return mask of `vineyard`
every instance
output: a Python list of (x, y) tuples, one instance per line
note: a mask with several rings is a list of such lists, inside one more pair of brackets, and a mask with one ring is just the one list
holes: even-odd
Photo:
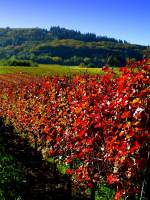
[(149, 78), (150, 66), (147, 59), (133, 63), (128, 62), (128, 66), (120, 68), (120, 72), (116, 74), (113, 70), (108, 67), (103, 67), (103, 74), (90, 74), (86, 73), (69, 76), (65, 75), (58, 76), (58, 75), (42, 77), (32, 77), (27, 74), (16, 74), (0, 75), (0, 116), (5, 124), (13, 126), (18, 135), (22, 138), (27, 140), (30, 144), (37, 152), (41, 152), (45, 160), (50, 159), (57, 165), (63, 166), (64, 172), (72, 180), (72, 193), (76, 192), (82, 194), (90, 193), (90, 199), (94, 200), (96, 195), (97, 190), (101, 184), (105, 184), (115, 191), (114, 200), (120, 200), (124, 199), (133, 200), (142, 197), (148, 200), (150, 181), (147, 177), (150, 172), (148, 166), (150, 161), (148, 157), (150, 150), (150, 135), (149, 130), (150, 118), (149, 114), (150, 104), (149, 88), (150, 80)]

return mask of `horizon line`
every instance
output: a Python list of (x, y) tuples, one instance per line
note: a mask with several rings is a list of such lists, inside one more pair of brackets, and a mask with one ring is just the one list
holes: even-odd
[(119, 39), (118, 37), (118, 39), (114, 37), (105, 35), (100, 35), (96, 33), (92, 32), (88, 31), (90, 32), (82, 32), (82, 31), (69, 28), (58, 26), (60, 25), (52, 25), (54, 26), (49, 26), (49, 28), (47, 27), (48, 28), (44, 27), (35, 26), (29, 27), (14, 27), (8, 26), (4, 27), (0, 27), (0, 29), (43, 29), (49, 31), (50, 29), (50, 28), (54, 27), (58, 27), (63, 28), (65, 29), (74, 31), (79, 32), (82, 34), (89, 34), (87, 33), (91, 34), (95, 34), (97, 38), (98, 37), (105, 37), (109, 39), (114, 39), (118, 41), (120, 40), (124, 42), (127, 42), (129, 44), (134, 45), (138, 45), (148, 47), (150, 46), (150, 44), (140, 44), (132, 42), (129, 42), (128, 41), (124, 39)]

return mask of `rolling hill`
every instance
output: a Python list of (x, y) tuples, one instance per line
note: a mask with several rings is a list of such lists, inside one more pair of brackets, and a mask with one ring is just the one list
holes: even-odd
[(52, 27), (48, 30), (39, 28), (0, 28), (0, 60), (1, 64), (7, 65), (8, 60), (28, 60), (39, 63), (44, 64), (51, 64), (74, 65), (88, 66), (91, 67), (98, 66), (100, 67), (106, 64), (113, 66), (122, 66), (126, 63), (127, 59), (133, 59), (138, 60), (150, 55), (150, 47), (135, 44), (131, 44), (126, 41), (119, 40), (105, 36), (97, 36), (92, 33), (86, 33), (84, 34), (79, 31), (70, 30), (58, 27)]

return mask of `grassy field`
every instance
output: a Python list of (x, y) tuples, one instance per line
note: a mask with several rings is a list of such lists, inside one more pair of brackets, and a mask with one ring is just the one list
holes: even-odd
[(37, 67), (23, 67), (15, 66), (17, 67), (7, 66), (0, 66), (0, 74), (10, 74), (23, 73), (28, 73), (34, 75), (41, 75), (52, 74), (60, 74), (58, 75), (65, 74), (73, 74), (80, 73), (78, 74), (85, 73), (103, 73), (101, 68), (82, 68), (74, 66), (70, 66), (52, 65), (42, 65), (42, 64)]

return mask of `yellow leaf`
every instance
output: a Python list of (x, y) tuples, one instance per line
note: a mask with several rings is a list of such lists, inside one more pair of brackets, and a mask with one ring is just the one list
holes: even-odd
[(141, 102), (140, 98), (135, 98), (132, 102), (133, 104), (140, 103), (141, 103)]
[(126, 133), (123, 131), (122, 130), (119, 134), (120, 137), (124, 135)]

